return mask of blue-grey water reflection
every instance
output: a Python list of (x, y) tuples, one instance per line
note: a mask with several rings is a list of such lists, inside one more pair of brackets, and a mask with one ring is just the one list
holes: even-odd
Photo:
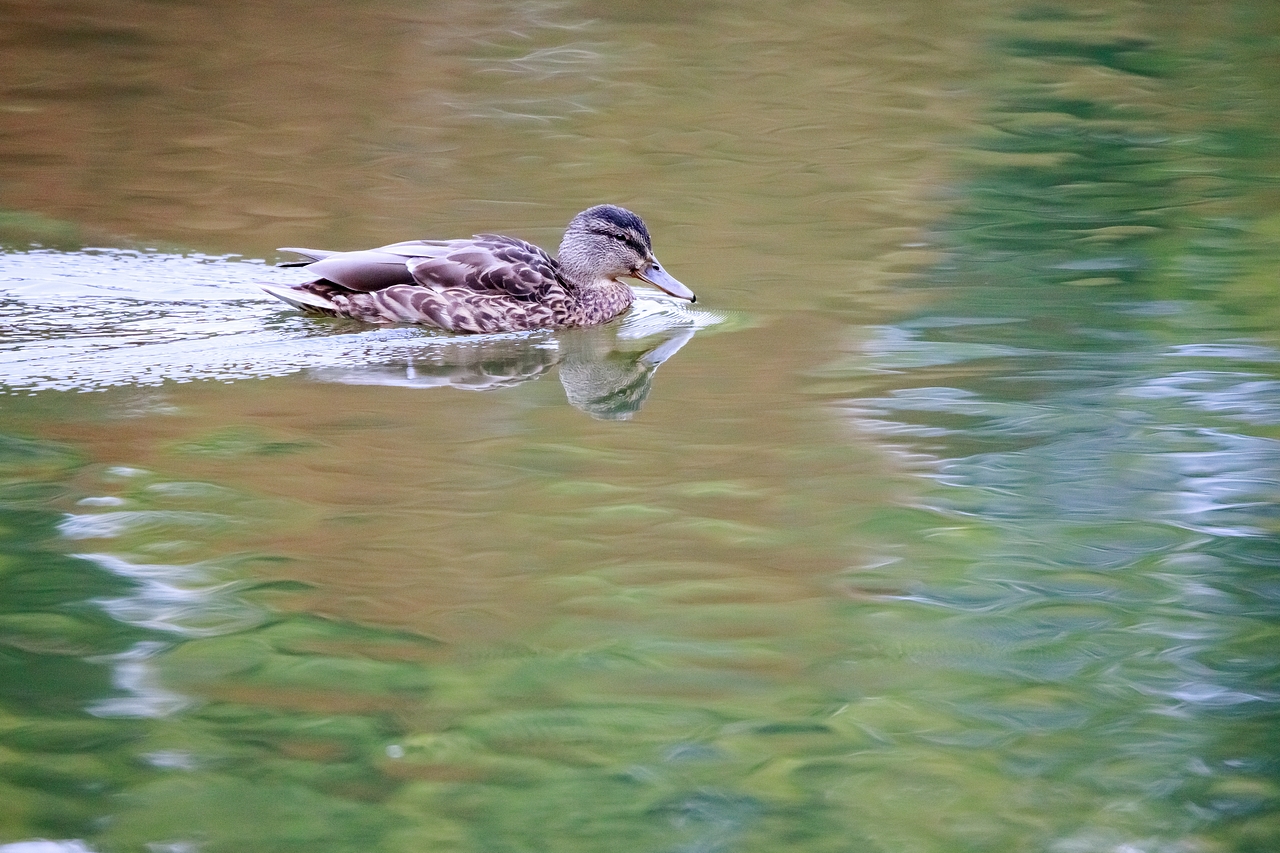
[[(13, 75), (0, 97), (13, 128), (0, 138), (0, 402), (0, 853), (267, 850), (1040, 850), (1062, 853), (1270, 852), (1280, 839), (1275, 640), (1280, 604), (1280, 334), (1274, 296), (1280, 229), (1275, 213), (1277, 10), (1258, 2), (1009, 6), (992, 3), (745, 7), (378, 2), (353, 7), (132, 6), (1, 11)], [(565, 214), (606, 199), (643, 210), (670, 266), (700, 292), (697, 307), (646, 295), (622, 322), (601, 329), (467, 338), (306, 318), (255, 289), (290, 272), (248, 259), (289, 243), (349, 247), (502, 228), (553, 246)]]
[[(989, 165), (974, 170), (956, 212), (936, 232), (947, 257), (920, 281), (935, 295), (926, 314), (866, 331), (848, 356), (819, 371), (820, 382), (858, 386), (862, 392), (836, 402), (852, 425), (897, 447), (932, 485), (912, 500), (935, 520), (918, 542), (932, 559), (902, 558), (900, 538), (884, 542), (885, 559), (849, 575), (850, 586), (882, 585), (918, 609), (898, 642), (909, 642), (922, 622), (945, 634), (947, 650), (925, 666), (951, 683), (932, 692), (963, 729), (942, 742), (986, 749), (998, 743), (1012, 773), (1065, 780), (1158, 821), (1143, 840), (1123, 840), (1123, 821), (1097, 821), (1066, 836), (1069, 849), (1198, 849), (1201, 826), (1216, 827), (1232, 849), (1264, 849), (1270, 830), (1230, 831), (1273, 808), (1275, 752), (1260, 735), (1275, 719), (1276, 688), (1270, 635), (1280, 606), (1273, 584), (1280, 475), (1276, 371), (1280, 350), (1248, 336), (1256, 321), (1228, 307), (1259, 256), (1252, 226), (1224, 213), (1223, 200), (1250, 196), (1253, 166), (1231, 140), (1258, 119), (1238, 114), (1193, 133), (1160, 125), (1152, 112), (1119, 107), (1115, 98), (1061, 97), (1061, 79), (1020, 89), (997, 108)], [(1124, 66), (1136, 75), (1154, 74), (1169, 59), (1152, 43), (1068, 41), (1015, 40), (1013, 52), (1055, 63)]]

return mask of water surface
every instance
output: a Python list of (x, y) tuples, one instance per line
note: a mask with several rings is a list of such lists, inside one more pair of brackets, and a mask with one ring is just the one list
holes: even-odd
[[(113, 3), (5, 7), (0, 173), (0, 781), (2, 853), (223, 850), (824, 850), (1271, 851), (1280, 837), (1276, 652), (1280, 409), (1276, 103), (1280, 18), (1266, 3), (1119, 4), (787, 4), (760, 10), (718, 4), (378, 3), (353, 6)], [(355, 247), (500, 229), (552, 247), (575, 211), (606, 200), (644, 215), (667, 267), (700, 294), (696, 307), (645, 294), (624, 321), (602, 329), (469, 338), (305, 318), (255, 289), (297, 273), (272, 267), (275, 246)]]

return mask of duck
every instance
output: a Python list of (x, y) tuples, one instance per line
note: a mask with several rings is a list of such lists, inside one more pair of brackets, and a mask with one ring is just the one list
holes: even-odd
[(303, 257), (280, 265), (300, 268), (313, 277), (292, 286), (261, 284), (263, 291), (305, 312), (380, 324), (415, 324), (455, 333), (478, 334), (601, 325), (619, 316), (631, 306), (636, 294), (621, 278), (633, 277), (679, 299), (696, 302), (696, 294), (668, 273), (654, 255), (649, 231), (640, 216), (614, 204), (599, 204), (577, 214), (567, 226), (556, 259), (537, 246), (514, 237), (483, 233), (469, 239), (405, 241), (367, 250), (338, 252), (300, 248), (278, 250)]

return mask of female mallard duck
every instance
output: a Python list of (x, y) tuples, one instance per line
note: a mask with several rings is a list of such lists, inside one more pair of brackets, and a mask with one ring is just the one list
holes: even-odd
[(693, 301), (696, 295), (666, 272), (654, 257), (647, 227), (635, 213), (613, 205), (597, 205), (575, 216), (567, 227), (556, 261), (540, 248), (517, 238), (486, 234), (467, 239), (443, 241), (408, 241), (365, 251), (337, 252), (292, 248), (283, 250), (309, 259), (284, 265), (303, 267), (316, 277), (291, 287), (262, 286), (270, 294), (302, 310), (378, 323), (416, 323), (454, 332), (485, 333), (600, 324), (615, 318), (631, 305), (635, 294), (618, 278), (631, 275), (676, 297)]

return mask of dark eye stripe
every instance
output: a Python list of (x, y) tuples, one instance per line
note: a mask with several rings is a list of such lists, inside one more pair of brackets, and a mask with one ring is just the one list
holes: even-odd
[(626, 245), (642, 257), (648, 255), (648, 249), (633, 237), (627, 234), (623, 234), (601, 229), (590, 229), (592, 233), (618, 240)]

